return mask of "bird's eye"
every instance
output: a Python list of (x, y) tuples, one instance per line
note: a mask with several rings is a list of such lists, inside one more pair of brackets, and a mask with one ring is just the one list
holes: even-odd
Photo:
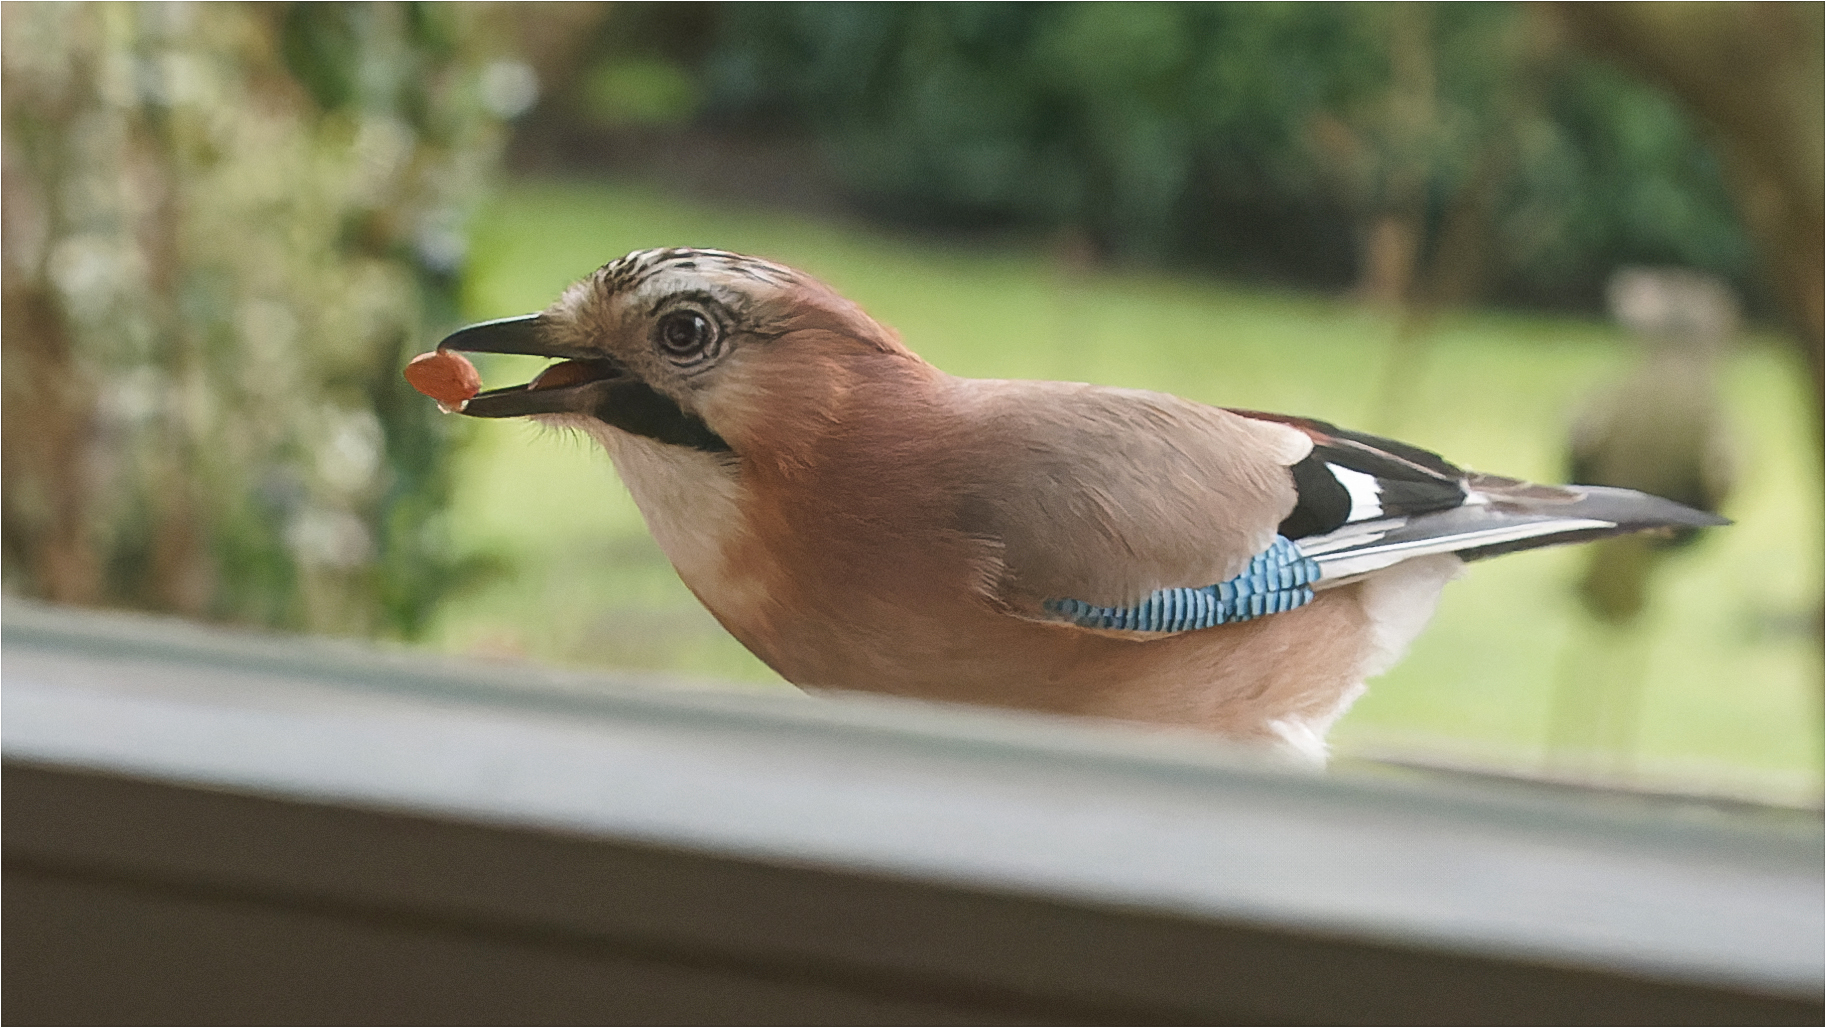
[(709, 356), (718, 338), (718, 329), (710, 319), (698, 311), (682, 310), (667, 314), (659, 320), (656, 334), (658, 344), (668, 358), (683, 362), (694, 362)]

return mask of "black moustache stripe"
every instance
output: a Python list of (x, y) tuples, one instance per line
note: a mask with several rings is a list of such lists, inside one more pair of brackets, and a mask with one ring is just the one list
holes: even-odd
[(587, 413), (605, 423), (628, 432), (668, 444), (715, 453), (732, 452), (731, 447), (700, 418), (683, 410), (675, 401), (637, 380), (625, 379), (613, 383), (599, 394), (600, 398)]

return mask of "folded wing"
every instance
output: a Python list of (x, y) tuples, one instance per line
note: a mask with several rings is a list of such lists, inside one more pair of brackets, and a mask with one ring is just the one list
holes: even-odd
[(1517, 550), (1652, 529), (1717, 525), (1726, 520), (1630, 489), (1548, 486), (1466, 471), (1428, 450), (1310, 419), (1207, 407), (1162, 394), (1055, 383), (977, 382), (972, 403), (980, 418), (970, 438), (994, 442), (961, 455), (982, 487), (962, 503), (963, 528), (998, 545), (1004, 574), (997, 588), (1012, 605), (1041, 618), (1069, 620), (1087, 627), (1152, 633), (1193, 630), (1293, 610), (1321, 590), (1416, 557), (1449, 552), (1469, 561)]
[(960, 504), (959, 526), (971, 535), (994, 541), (1003, 568), (997, 591), (1015, 608), (1053, 620), (1044, 603), (1070, 599), (1099, 607), (1125, 608), (1141, 602), (1159, 589), (1208, 587), (1242, 574), (1275, 541), (1276, 529), (1296, 503), (1296, 488), (1287, 468), (1308, 453), (1311, 444), (1297, 431), (1164, 394), (1063, 383), (962, 380), (960, 433), (950, 452), (960, 466), (955, 478), (973, 484)]

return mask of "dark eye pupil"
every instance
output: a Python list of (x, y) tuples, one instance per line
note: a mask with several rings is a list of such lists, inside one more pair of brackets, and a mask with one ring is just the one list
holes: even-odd
[(672, 351), (683, 353), (701, 349), (708, 340), (710, 328), (706, 318), (694, 313), (680, 313), (667, 316), (661, 327), (661, 337), (665, 346)]

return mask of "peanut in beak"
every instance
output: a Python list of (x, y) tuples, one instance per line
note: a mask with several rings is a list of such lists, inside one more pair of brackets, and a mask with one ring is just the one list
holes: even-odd
[(447, 410), (458, 410), (481, 390), (481, 378), (474, 366), (461, 354), (440, 348), (414, 357), (403, 370), (404, 377), (415, 390), (435, 400)]

